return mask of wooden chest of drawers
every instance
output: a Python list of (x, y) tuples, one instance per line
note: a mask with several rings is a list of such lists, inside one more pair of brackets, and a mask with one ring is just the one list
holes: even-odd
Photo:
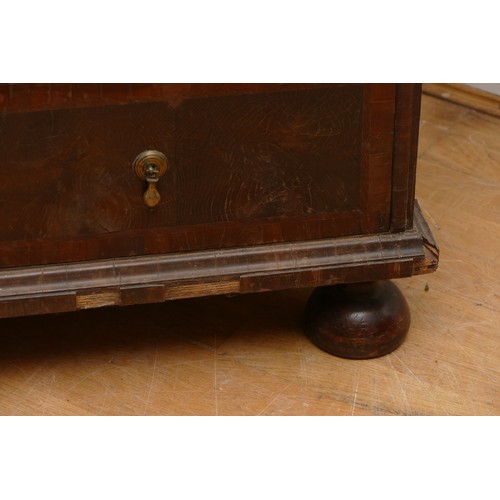
[(369, 357), (387, 353), (401, 343), (410, 323), (407, 305), (397, 289), (386, 280), (432, 271), (437, 267), (437, 248), (414, 199), (421, 86), (408, 84), (5, 84), (0, 86), (0, 317), (40, 314), (106, 306), (155, 302), (203, 295), (245, 293), (297, 287), (318, 287), (306, 310), (306, 330), (313, 341), (326, 350), (342, 356)]

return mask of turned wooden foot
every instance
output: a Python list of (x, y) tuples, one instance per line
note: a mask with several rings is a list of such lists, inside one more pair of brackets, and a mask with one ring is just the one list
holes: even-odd
[(374, 282), (331, 286), (317, 288), (312, 294), (306, 306), (305, 315), (305, 329), (310, 340), (323, 350), (340, 357), (360, 359), (377, 357), (387, 354), (395, 349), (403, 342), (410, 325), (410, 312), (406, 300), (396, 285), (389, 281), (378, 281)]

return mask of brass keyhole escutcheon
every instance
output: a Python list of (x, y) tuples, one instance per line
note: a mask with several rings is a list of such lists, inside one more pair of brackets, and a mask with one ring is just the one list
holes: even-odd
[(141, 153), (137, 156), (133, 163), (133, 169), (138, 178), (147, 182), (148, 186), (143, 196), (144, 203), (150, 208), (156, 207), (161, 202), (161, 197), (157, 188), (157, 184), (160, 178), (165, 174), (168, 169), (168, 160), (164, 154), (155, 150), (149, 150)]

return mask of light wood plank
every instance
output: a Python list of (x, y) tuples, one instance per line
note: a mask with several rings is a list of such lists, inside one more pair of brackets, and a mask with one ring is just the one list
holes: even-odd
[(426, 94), (468, 107), (475, 110), (490, 114), (496, 117), (500, 117), (500, 96), (486, 91), (463, 84), (437, 83), (428, 83), (423, 85), (423, 90)]

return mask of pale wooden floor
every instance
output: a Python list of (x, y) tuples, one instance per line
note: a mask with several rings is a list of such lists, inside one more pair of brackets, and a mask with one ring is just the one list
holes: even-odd
[(437, 273), (398, 281), (412, 309), (412, 326), (405, 344), (389, 356), (367, 361), (350, 361), (329, 356), (315, 347), (303, 336), (300, 327), (301, 314), (310, 289), (248, 296), (203, 298), (149, 306), (96, 310), (64, 315), (1, 320), (0, 325), (0, 414), (163, 415), (494, 415), (500, 414), (500, 120), (426, 96), (423, 104), (417, 192), (418, 198), (441, 249), (440, 269)]

